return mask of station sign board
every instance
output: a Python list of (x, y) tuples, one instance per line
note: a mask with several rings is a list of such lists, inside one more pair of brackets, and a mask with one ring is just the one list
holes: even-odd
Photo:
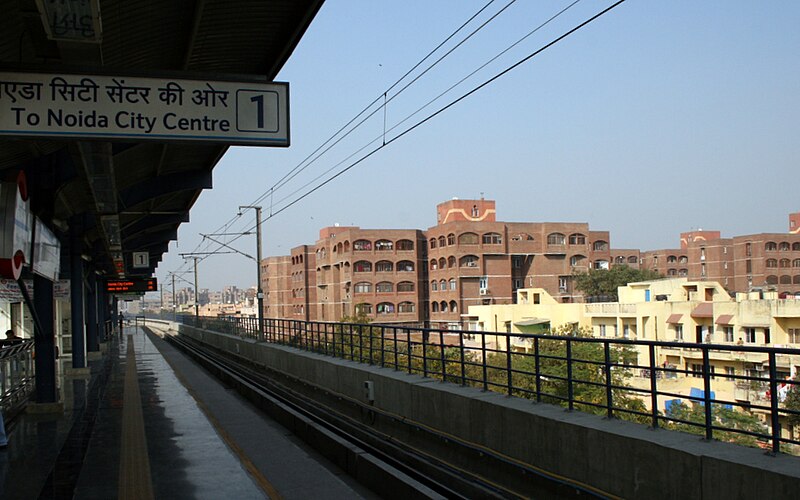
[(0, 72), (0, 135), (61, 138), (173, 142), (185, 141), (260, 146), (289, 146), (289, 83), (277, 83), (260, 80), (194, 80), (179, 78), (163, 78), (57, 73), (52, 74)]
[(151, 292), (158, 290), (157, 282), (157, 278), (153, 277), (151, 278), (141, 278), (119, 279), (110, 279), (106, 281), (106, 292), (111, 293)]

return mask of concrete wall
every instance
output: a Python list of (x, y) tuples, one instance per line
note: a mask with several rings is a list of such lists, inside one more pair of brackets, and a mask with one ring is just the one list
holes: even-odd
[[(575, 412), (568, 412), (558, 407), (426, 379), (387, 369), (330, 358), (289, 348), (181, 326), (180, 333), (253, 361), (271, 371), (308, 382), (329, 399), (364, 401), (363, 384), (367, 379), (374, 382), (375, 408), (396, 416), (395, 422), (433, 429), (446, 436), (479, 449), (483, 447), (554, 475), (593, 487), (609, 494), (629, 498), (789, 498), (795, 496), (800, 486), (800, 458), (786, 455), (771, 457), (761, 451), (724, 443), (702, 441), (697, 436), (662, 430), (653, 430), (641, 425)], [(396, 430), (398, 440), (412, 441), (416, 438), (407, 428)], [(445, 459), (464, 466), (454, 455)], [(391, 426), (383, 426), (380, 431), (391, 434)]]

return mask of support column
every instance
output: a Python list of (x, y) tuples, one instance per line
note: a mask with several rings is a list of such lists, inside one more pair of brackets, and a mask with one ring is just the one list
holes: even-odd
[(99, 352), (98, 331), (98, 298), (96, 273), (91, 269), (88, 276), (88, 292), (86, 306), (86, 344), (88, 352)]
[(53, 282), (34, 273), (33, 279), (34, 287), (33, 297), (34, 308), (38, 317), (39, 321), (34, 323), (35, 371), (36, 403), (54, 403), (58, 401), (56, 381), (54, 319), (54, 307)]
[(84, 323), (83, 286), (83, 261), (81, 255), (83, 248), (82, 240), (74, 227), (70, 227), (70, 284), (72, 340), (72, 367), (77, 369), (86, 367)]
[(106, 329), (107, 321), (109, 317), (109, 310), (108, 299), (103, 285), (97, 288), (98, 318), (98, 333), (99, 339), (105, 342), (108, 338)]

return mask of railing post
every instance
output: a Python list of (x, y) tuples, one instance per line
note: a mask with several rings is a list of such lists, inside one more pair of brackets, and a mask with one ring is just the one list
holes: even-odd
[(407, 337), (407, 365), (408, 373), (411, 374), (412, 372), (412, 353), (411, 334), (409, 330), (409, 333)]
[[(381, 325), (380, 333), (381, 331), (380, 346), (380, 361), (381, 367), (385, 367), (385, 327)], [(392, 327), (392, 329), (396, 329), (396, 327)]]
[(394, 362), (394, 369), (399, 371), (399, 348), (397, 340), (397, 328), (393, 328), (393, 340)]
[(652, 426), (654, 429), (658, 428), (658, 401), (657, 378), (657, 361), (655, 353), (655, 345), (651, 344), (649, 346), (650, 365), (651, 387), (651, 408)]
[(710, 366), (709, 351), (706, 345), (701, 345), (703, 357), (703, 370), (704, 388), (705, 439), (709, 440), (713, 440), (713, 431), (712, 426), (713, 422), (712, 418), (711, 395), (711, 379)]
[(373, 365), (373, 356), (374, 352), (373, 345), (373, 326), (370, 325), (368, 328), (369, 342), (369, 365)]
[(534, 349), (535, 371), (536, 402), (541, 402), (541, 379), (540, 354), (539, 337), (534, 337)]
[(422, 337), (422, 344), (423, 376), (427, 378), (428, 377), (427, 356), (427, 344), (428, 336), (431, 330), (424, 330)]
[(442, 378), (442, 382), (446, 382), (446, 359), (445, 352), (444, 331), (440, 329), (439, 331), (440, 349), (440, 353)]
[(772, 437), (772, 441), (771, 454), (777, 454), (780, 450), (780, 433), (779, 410), (778, 406), (779, 400), (779, 394), (777, 384), (777, 376), (776, 353), (772, 350), (769, 354), (769, 368), (770, 378), (769, 382), (770, 388), (770, 397)]
[(488, 370), (487, 366), (486, 345), (486, 337), (485, 332), (482, 332), (482, 344), (481, 348), (482, 352), (482, 358), (483, 390), (488, 392)]
[(460, 330), (459, 335), (460, 362), (461, 378), (461, 385), (464, 386), (466, 385), (466, 378), (465, 357), (464, 336), (464, 332)]
[(610, 343), (607, 339), (603, 341), (604, 351), (604, 357), (605, 383), (606, 395), (607, 417), (609, 419), (614, 419), (613, 410), (612, 372), (610, 350)]
[(567, 337), (566, 340), (566, 364), (567, 368), (568, 396), (568, 410), (571, 411), (574, 409), (574, 392), (573, 381), (572, 358), (572, 343), (571, 338)]
[(509, 397), (512, 396), (512, 370), (511, 347), (511, 334), (506, 334), (506, 359), (507, 381), (507, 394)]

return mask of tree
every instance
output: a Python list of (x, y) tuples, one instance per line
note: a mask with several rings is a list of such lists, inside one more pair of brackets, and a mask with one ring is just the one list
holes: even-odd
[(585, 296), (591, 296), (606, 295), (616, 297), (618, 287), (627, 285), (628, 283), (658, 279), (664, 277), (657, 272), (650, 270), (633, 269), (625, 265), (619, 265), (607, 270), (603, 269), (591, 269), (587, 272), (576, 273), (574, 277), (576, 289), (583, 292)]
[[(713, 437), (718, 440), (753, 447), (758, 445), (757, 439), (753, 436), (736, 432), (735, 430), (764, 434), (768, 434), (768, 429), (759, 421), (757, 417), (748, 412), (731, 409), (718, 404), (712, 404), (712, 425), (732, 430), (714, 430)], [(689, 406), (681, 400), (671, 405), (666, 415), (667, 417), (693, 423), (675, 422), (670, 422), (667, 427), (671, 429), (700, 435), (704, 434), (705, 414), (705, 406), (696, 402)]]
[(800, 426), (800, 374), (793, 379), (794, 384), (792, 384), (784, 401), (784, 407), (788, 410), (799, 413), (788, 414), (786, 421), (792, 431), (793, 435), (794, 428)]

